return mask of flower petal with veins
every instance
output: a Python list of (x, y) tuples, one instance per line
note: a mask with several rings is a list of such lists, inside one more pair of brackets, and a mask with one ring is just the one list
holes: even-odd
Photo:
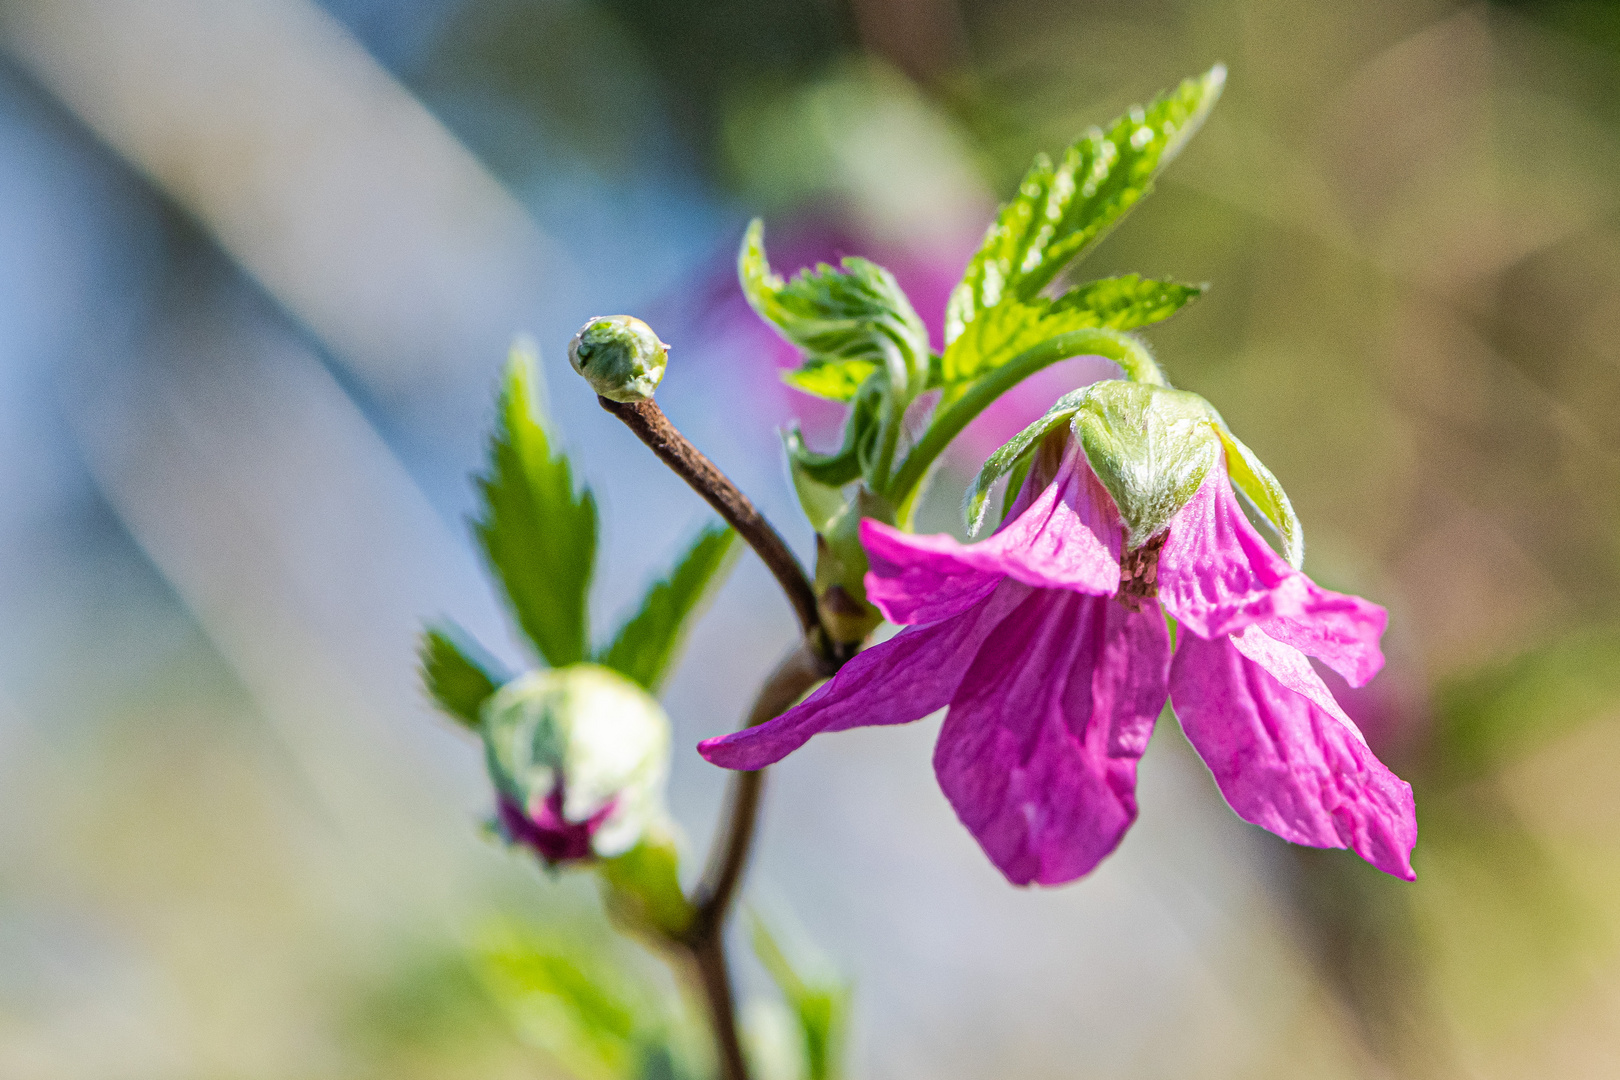
[(1212, 773), (1223, 796), (1238, 816), (1292, 842), (1319, 847), (1350, 848), (1377, 868), (1407, 881), (1416, 878), (1409, 859), (1417, 837), (1412, 790), (1373, 755), (1358, 731), (1339, 708), (1302, 653), (1252, 627), (1238, 637), (1209, 641), (1188, 634), (1179, 639), (1170, 677), (1171, 698), (1183, 730)]
[(1136, 816), (1136, 768), (1166, 698), (1170, 647), (1162, 615), (1153, 604), (1137, 614), (1110, 600), (1055, 589), (1033, 592), (980, 651), (952, 701), (933, 756), (939, 783), (962, 821), (1005, 876), (1015, 884), (1058, 885), (1084, 875), (1116, 848)]

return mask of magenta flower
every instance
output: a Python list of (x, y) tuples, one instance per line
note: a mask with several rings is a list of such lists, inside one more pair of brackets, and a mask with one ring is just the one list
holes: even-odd
[[(871, 562), (866, 594), (903, 632), (862, 652), (804, 702), (769, 723), (700, 744), (703, 757), (729, 769), (758, 769), (779, 760), (820, 732), (908, 722), (949, 706), (934, 755), (937, 778), (960, 819), (1013, 883), (1056, 885), (1082, 876), (1116, 848), (1136, 816), (1136, 767), (1168, 695), (1186, 735), (1238, 816), (1297, 844), (1351, 849), (1378, 868), (1411, 881), (1416, 827), (1412, 789), (1379, 762), (1306, 657), (1314, 656), (1358, 687), (1380, 670), (1385, 611), (1367, 600), (1323, 590), (1273, 552), (1244, 516), (1219, 455), (1192, 496), (1149, 541), (1127, 552), (1121, 514), (1074, 437), (1041, 451), (1003, 527), (983, 542), (964, 545), (947, 536), (913, 536), (868, 519), (861, 536)], [(1179, 627), (1174, 655), (1161, 604)]]

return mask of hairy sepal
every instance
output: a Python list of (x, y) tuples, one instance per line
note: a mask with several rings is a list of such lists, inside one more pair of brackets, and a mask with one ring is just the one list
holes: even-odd
[(1080, 441), (1091, 467), (1114, 500), (1127, 529), (1127, 547), (1138, 547), (1164, 529), (1172, 518), (1194, 495), (1210, 469), (1220, 460), (1221, 441), (1215, 430), (1216, 415), (1207, 402), (1196, 394), (1145, 384), (1111, 380), (1094, 384), (1074, 415), (1070, 429)]

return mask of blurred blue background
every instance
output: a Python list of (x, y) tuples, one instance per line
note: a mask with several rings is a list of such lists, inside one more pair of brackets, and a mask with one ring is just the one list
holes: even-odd
[[(1163, 725), (1142, 766), (1142, 819), (1119, 852), (1085, 882), (1042, 894), (1010, 889), (956, 823), (928, 767), (936, 721), (818, 741), (775, 771), (752, 888), (760, 903), (786, 905), (856, 989), (851, 1075), (879, 1077), (1606, 1077), (1620, 1074), (1620, 176), (1620, 6), (1578, 2), (821, 0), (2, 0), (0, 46), (0, 1076), (23, 1078), (544, 1077), (568, 1073), (478, 978), (468, 955), (497, 917), (588, 949), (610, 949), (587, 881), (550, 880), (479, 834), (487, 803), (478, 749), (421, 699), (412, 654), (422, 620), (450, 615), (515, 664), (524, 662), (465, 529), (498, 367), (514, 334), (531, 333), (547, 359), (551, 412), (603, 504), (607, 548), (594, 599), (606, 625), (708, 515), (567, 371), (564, 343), (591, 314), (636, 313), (675, 346), (660, 402), (806, 551), (775, 434), (794, 415), (824, 445), (839, 416), (777, 382), (789, 355), (741, 304), (730, 268), (744, 222), (763, 213), (777, 265), (862, 253), (895, 269), (931, 322), (989, 216), (1031, 157), (1219, 60), (1232, 72), (1214, 119), (1088, 268), (1212, 282), (1210, 294), (1151, 337), (1172, 380), (1208, 396), (1286, 484), (1306, 524), (1312, 575), (1390, 607), (1389, 670), (1346, 702), (1382, 755), (1418, 788), (1418, 884), (1387, 881), (1345, 853), (1295, 850), (1233, 817), (1171, 723)], [(758, 561), (746, 557), (697, 631), (666, 699), (677, 729), (672, 804), (700, 848), (723, 784), (690, 747), (734, 724), (759, 677), (792, 640), (793, 622)], [(956, 529), (955, 501), (984, 452), (1093, 370), (1080, 360), (1016, 395), (962, 439), (923, 515), (926, 528)]]

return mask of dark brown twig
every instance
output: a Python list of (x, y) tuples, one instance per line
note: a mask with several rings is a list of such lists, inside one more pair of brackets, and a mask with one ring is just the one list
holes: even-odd
[(728, 522), (765, 562), (792, 604), (806, 638), (813, 638), (820, 626), (814, 589), (807, 575), (777, 531), (734, 484), (675, 428), (654, 400), (623, 404), (599, 397), (601, 406), (624, 422), (652, 451), (697, 492)]
[(710, 1013), (714, 1031), (721, 1080), (748, 1080), (750, 1074), (735, 1021), (735, 1002), (721, 935), (717, 933), (689, 946), (689, 954)]

